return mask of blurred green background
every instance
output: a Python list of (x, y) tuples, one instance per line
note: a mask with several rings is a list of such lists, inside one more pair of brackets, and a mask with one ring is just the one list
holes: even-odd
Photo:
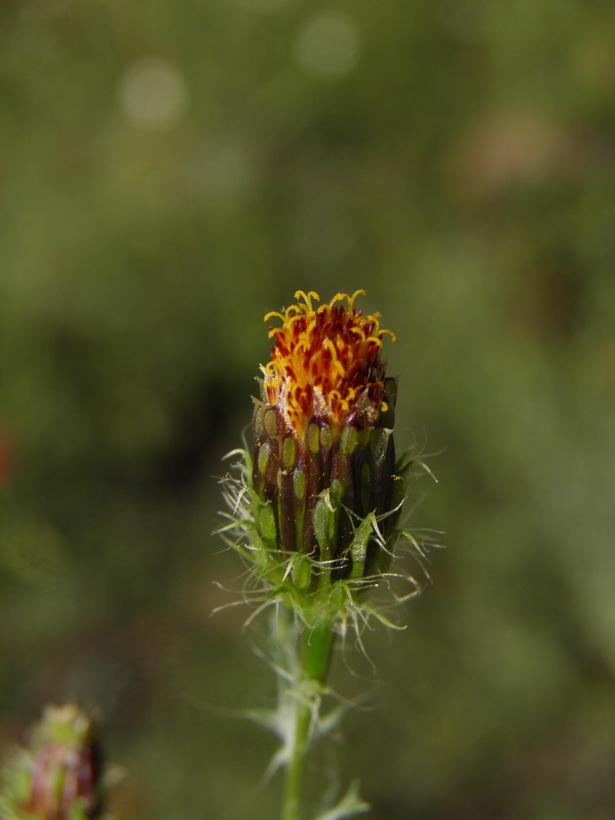
[(46, 702), (77, 698), (103, 715), (108, 753), (129, 772), (113, 806), (121, 818), (274, 818), (280, 781), (260, 782), (276, 741), (230, 712), (272, 702), (274, 679), (241, 632), (246, 611), (209, 612), (233, 598), (212, 583), (238, 588), (240, 567), (214, 536), (223, 453), (240, 445), (260, 364), (269, 356), (264, 313), (290, 303), (297, 288), (316, 290), (327, 301), (339, 290), (366, 289), (365, 310), (378, 310), (399, 341), (389, 347), (390, 373), (401, 375), (396, 438), (400, 448), (419, 443), (441, 483), (416, 485), (414, 525), (444, 530), (447, 549), (431, 553), (432, 585), (402, 613), (409, 629), (391, 636), (378, 629), (365, 640), (379, 673), (354, 679), (339, 661), (333, 677), (338, 688), (371, 691), (372, 712), (356, 711), (345, 722), (345, 744), (333, 749), (344, 785), (357, 775), (375, 818), (607, 818), (615, 816), (615, 73), (615, 5), (601, 0), (312, 0), (148, 0), (3, 0), (0, 17), (0, 746), (19, 739)]

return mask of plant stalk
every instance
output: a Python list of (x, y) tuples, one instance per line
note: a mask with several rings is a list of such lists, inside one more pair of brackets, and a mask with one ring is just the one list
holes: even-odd
[[(319, 697), (302, 697), (300, 693), (295, 693), (294, 698), (292, 693), (294, 707), (294, 732), (292, 738), (292, 748), (287, 766), (282, 813), (282, 820), (301, 820), (301, 803), (305, 766), (313, 725), (318, 716)], [(329, 668), (334, 638), (333, 622), (328, 621), (319, 625), (310, 632), (304, 635), (302, 650), (302, 668), (303, 682), (323, 684)]]

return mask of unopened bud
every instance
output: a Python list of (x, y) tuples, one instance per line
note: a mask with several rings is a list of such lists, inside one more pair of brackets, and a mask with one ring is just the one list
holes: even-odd
[(3, 802), (2, 807), (8, 818), (28, 818), (44, 820), (87, 820), (101, 817), (103, 806), (102, 774), (103, 770), (101, 751), (91, 719), (74, 704), (60, 707), (50, 706), (46, 708), (39, 724), (34, 728), (28, 748), (20, 749), (4, 774)]
[[(303, 300), (281, 313), (269, 313), (282, 321), (282, 327), (271, 328), (270, 335), (275, 341), (269, 363), (263, 368), (261, 399), (255, 402), (253, 421), (254, 449), (252, 485), (259, 498), (272, 512), (278, 550), (302, 553), (316, 561), (327, 563), (338, 578), (354, 577), (352, 548), (354, 533), (361, 521), (371, 514), (381, 521), (384, 533), (395, 520), (395, 454), (392, 431), (397, 390), (396, 379), (386, 378), (386, 361), (381, 357), (383, 335), (391, 332), (380, 329), (378, 314), (365, 316), (353, 307), (360, 290), (351, 296), (339, 294), (329, 303), (316, 308), (311, 303), (319, 298), (314, 292), (295, 294)], [(390, 554), (371, 540), (361, 563), (361, 574), (385, 571)], [(305, 586), (308, 574), (303, 565), (294, 572), (295, 585)], [(271, 538), (270, 526), (260, 534), (265, 542)]]

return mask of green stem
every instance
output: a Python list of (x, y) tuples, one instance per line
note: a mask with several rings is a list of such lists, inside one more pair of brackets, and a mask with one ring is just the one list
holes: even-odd
[[(301, 797), (307, 753), (312, 725), (318, 705), (317, 698), (301, 697), (300, 693), (292, 694), (294, 707), (294, 730), (291, 753), (287, 767), (282, 816), (282, 820), (300, 820)], [(302, 672), (305, 680), (322, 684), (328, 672), (334, 638), (333, 622), (325, 622), (306, 634), (304, 639)]]

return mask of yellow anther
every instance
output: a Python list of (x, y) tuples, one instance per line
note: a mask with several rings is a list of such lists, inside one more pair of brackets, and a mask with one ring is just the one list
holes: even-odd
[(344, 367), (341, 362), (337, 359), (336, 359), (332, 361), (332, 365), (338, 373), (342, 378), (346, 375), (346, 372)]
[(333, 359), (337, 359), (337, 351), (335, 346), (333, 342), (330, 338), (325, 338), (323, 341), (323, 347), (330, 351), (331, 355), (332, 355)]
[(396, 334), (391, 331), (387, 329), (382, 329), (379, 334), (387, 334), (391, 336), (393, 342), (397, 341), (396, 340)]
[(353, 310), (354, 302), (358, 295), (366, 296), (366, 291), (362, 289), (358, 289), (360, 290), (355, 291), (352, 296), (344, 295), (348, 302), (348, 309)]
[(321, 301), (319, 296), (315, 291), (310, 291), (306, 294), (304, 291), (298, 290), (295, 294), (295, 298), (298, 300), (301, 296), (306, 304), (297, 306), (307, 313), (313, 313), (314, 311), (312, 307), (312, 297), (317, 301)]
[(285, 315), (279, 312), (275, 311), (271, 311), (265, 315), (264, 320), (266, 322), (273, 316), (279, 317), (283, 322), (287, 321)]
[(307, 351), (311, 344), (308, 334), (304, 332), (300, 334), (298, 339), (295, 345), (295, 352), (297, 353), (302, 350)]

